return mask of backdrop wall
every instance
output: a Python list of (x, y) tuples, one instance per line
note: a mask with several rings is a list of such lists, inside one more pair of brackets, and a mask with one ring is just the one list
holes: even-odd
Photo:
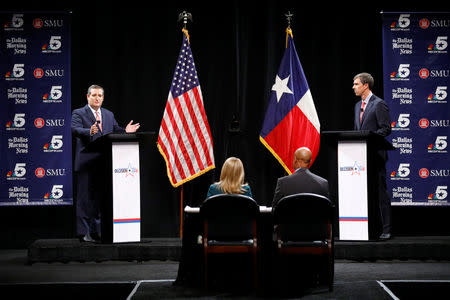
[[(168, 4), (139, 4), (133, 1), (121, 2), (119, 6), (100, 1), (78, 2), (43, 1), (32, 6), (22, 5), (18, 2), (6, 5), (2, 10), (72, 10), (72, 109), (86, 105), (86, 93), (88, 86), (94, 83), (102, 85), (105, 89), (104, 106), (114, 112), (119, 123), (124, 126), (130, 119), (142, 124), (141, 130), (158, 132), (182, 39), (181, 24), (177, 22), (178, 14), (185, 9), (192, 13), (194, 22), (188, 25), (192, 49), (203, 94), (205, 107), (213, 138), (216, 169), (184, 185), (184, 204), (197, 205), (203, 201), (209, 184), (218, 179), (223, 161), (230, 156), (238, 156), (244, 163), (247, 180), (251, 186), (256, 201), (262, 205), (270, 205), (277, 178), (284, 175), (284, 170), (259, 141), (259, 135), (264, 117), (268, 98), (284, 49), (286, 21), (284, 15), (289, 9), (294, 15), (292, 27), (297, 51), (307, 79), (321, 124), (321, 130), (351, 130), (353, 125), (353, 107), (356, 100), (352, 90), (353, 75), (363, 71), (371, 73), (375, 79), (374, 93), (383, 97), (383, 77), (381, 18), (380, 11), (437, 11), (440, 7), (394, 6), (390, 3), (350, 3), (351, 7), (324, 7), (324, 3), (306, 6), (300, 1), (224, 1), (220, 2), (172, 1)], [(179, 189), (172, 189), (166, 174), (164, 162), (153, 141), (144, 146), (145, 161), (152, 168), (145, 172), (142, 180), (147, 183), (142, 208), (142, 237), (163, 236), (178, 236), (179, 208)], [(0, 210), (1, 234), (6, 242), (0, 247), (25, 247), (36, 238), (71, 238), (74, 233), (74, 207), (5, 207)], [(442, 207), (396, 207), (393, 212), (394, 234), (410, 235), (419, 234), (448, 234), (450, 229), (443, 221), (450, 209)], [(323, 145), (311, 171), (328, 178), (327, 149)], [(229, 130), (233, 120), (239, 121), (239, 132)]]

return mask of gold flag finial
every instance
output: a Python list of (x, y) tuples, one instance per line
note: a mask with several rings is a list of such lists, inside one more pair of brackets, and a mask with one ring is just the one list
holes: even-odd
[(293, 15), (289, 10), (285, 15), (286, 18), (288, 23), (288, 27), (290, 30), (291, 21), (293, 17)]
[(288, 27), (286, 29), (286, 49), (287, 47), (288, 39), (288, 35), (290, 35), (292, 39), (293, 37), (292, 30), (290, 26), (291, 24), (291, 20), (293, 19), (293, 15), (289, 10), (285, 16), (286, 18), (288, 23)]
[(189, 43), (190, 43), (190, 41), (188, 31), (186, 27), (188, 20), (192, 22), (192, 14), (188, 12), (184, 11), (179, 14), (178, 19), (179, 23), (182, 19), (183, 23), (183, 28), (182, 30), (184, 34), (185, 34), (187, 38)]

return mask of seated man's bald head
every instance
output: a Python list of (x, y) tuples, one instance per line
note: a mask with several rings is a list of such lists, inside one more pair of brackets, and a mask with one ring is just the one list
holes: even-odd
[(309, 148), (305, 147), (300, 147), (302, 148), (297, 149), (294, 154), (293, 165), (294, 169), (303, 168), (309, 168), (309, 167), (311, 160), (312, 154)]

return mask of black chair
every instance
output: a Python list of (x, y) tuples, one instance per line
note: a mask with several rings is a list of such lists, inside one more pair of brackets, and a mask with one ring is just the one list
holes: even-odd
[(320, 257), (323, 267), (319, 272), (319, 283), (327, 283), (329, 291), (333, 290), (334, 268), (334, 246), (332, 228), (334, 213), (334, 207), (330, 200), (324, 196), (308, 193), (301, 193), (284, 197), (273, 207), (274, 235), (276, 239), (276, 253), (281, 256), (286, 255), (308, 255)]
[(215, 253), (248, 253), (252, 255), (253, 259), (253, 282), (255, 290), (258, 285), (258, 260), (257, 256), (258, 252), (257, 233), (257, 218), (259, 214), (259, 206), (252, 198), (237, 194), (221, 194), (207, 198), (200, 207), (200, 213), (203, 220), (203, 237), (204, 261), (204, 281), (205, 287), (208, 287), (208, 255)]

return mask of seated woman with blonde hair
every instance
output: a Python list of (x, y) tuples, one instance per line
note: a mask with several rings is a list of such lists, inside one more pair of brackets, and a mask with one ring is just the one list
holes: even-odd
[(220, 177), (220, 181), (210, 185), (207, 195), (207, 198), (214, 195), (221, 194), (241, 194), (247, 196), (252, 197), (252, 193), (250, 187), (247, 183), (244, 183), (244, 179), (245, 175), (242, 161), (238, 158), (234, 157), (230, 157), (223, 164)]

